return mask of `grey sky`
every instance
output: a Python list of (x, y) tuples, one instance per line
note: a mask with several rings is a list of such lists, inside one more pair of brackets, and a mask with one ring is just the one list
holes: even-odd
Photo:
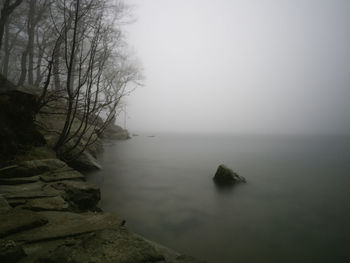
[(159, 131), (284, 133), (350, 133), (350, 18), (350, 1), (344, 0), (215, 0), (127, 0), (136, 6), (134, 13), (137, 19), (136, 23), (128, 27), (130, 43), (142, 63), (146, 78), (145, 87), (140, 88), (128, 98), (128, 128), (132, 131)]

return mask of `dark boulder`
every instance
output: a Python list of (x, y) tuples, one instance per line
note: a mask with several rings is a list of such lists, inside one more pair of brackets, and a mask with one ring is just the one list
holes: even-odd
[(93, 211), (97, 209), (97, 205), (101, 197), (100, 190), (97, 186), (86, 182), (80, 181), (73, 181), (65, 180), (67, 181), (62, 181), (52, 185), (54, 188), (65, 191), (64, 198), (68, 201), (80, 211), (93, 210)]
[(217, 170), (213, 179), (218, 184), (227, 185), (244, 182), (245, 183), (246, 181), (244, 177), (240, 176), (231, 169), (222, 164), (217, 168)]
[(14, 155), (25, 152), (32, 146), (40, 146), (45, 144), (45, 141), (43, 137), (37, 130), (34, 123), (34, 116), (38, 108), (37, 97), (38, 96), (24, 92), (15, 87), (11, 82), (7, 81), (4, 77), (0, 75), (0, 146), (0, 160), (6, 161), (12, 159)]

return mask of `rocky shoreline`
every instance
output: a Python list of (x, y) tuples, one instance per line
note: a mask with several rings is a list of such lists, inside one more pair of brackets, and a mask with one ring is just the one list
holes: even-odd
[[(98, 206), (101, 194), (99, 188), (95, 185), (88, 183), (81, 171), (101, 168), (95, 158), (102, 145), (100, 139), (86, 149), (81, 145), (77, 145), (76, 151), (83, 153), (68, 163), (57, 158), (56, 152), (52, 150), (57, 140), (57, 132), (63, 124), (63, 120), (53, 114), (45, 115), (36, 112), (38, 97), (33, 90), (15, 86), (0, 75), (0, 223), (0, 262), (38, 263), (113, 263), (189, 263), (202, 262), (192, 257), (180, 254), (137, 235), (128, 229), (126, 221), (120, 216), (103, 211)], [(117, 126), (111, 126), (104, 135), (112, 139), (125, 139), (129, 138), (128, 132)], [(53, 106), (51, 112), (57, 109)]]
[(84, 262), (149, 263), (153, 262), (166, 263), (203, 262), (192, 257), (178, 253), (141, 237), (128, 229), (126, 222), (121, 216), (102, 211), (97, 205), (100, 198), (100, 188), (87, 182), (84, 175), (56, 158), (21, 161), (17, 164), (0, 168), (0, 262), (18, 262), (22, 263), (41, 262), (53, 263), (72, 262), (80, 263)]

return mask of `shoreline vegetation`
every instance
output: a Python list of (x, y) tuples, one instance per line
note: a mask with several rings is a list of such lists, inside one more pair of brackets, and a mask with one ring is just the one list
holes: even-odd
[[(82, 172), (100, 167), (95, 157), (98, 151), (103, 150), (100, 138), (78, 158), (68, 164), (58, 158), (51, 142), (54, 130), (50, 129), (42, 129), (42, 122), (53, 128), (62, 121), (52, 115), (49, 119), (44, 119), (34, 110), (38, 95), (15, 87), (2, 77), (0, 88), (1, 111), (0, 118), (2, 124), (1, 133), (0, 202), (0, 262), (19, 262), (23, 263), (36, 262), (108, 262), (125, 263), (150, 262), (165, 263), (204, 262), (190, 256), (184, 255), (139, 236), (128, 229), (126, 221), (118, 215), (102, 211), (98, 206), (101, 194), (99, 188), (95, 185), (88, 183)], [(119, 139), (125, 139), (129, 138), (128, 132), (117, 126), (112, 126), (102, 138)]]

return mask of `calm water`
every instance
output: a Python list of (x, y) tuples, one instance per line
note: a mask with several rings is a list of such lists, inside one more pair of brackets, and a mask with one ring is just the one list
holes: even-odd
[[(108, 211), (113, 211), (123, 216), (127, 221), (129, 227), (148, 238), (185, 253), (193, 255), (211, 263), (290, 262), (327, 262), (346, 263), (350, 262), (350, 137), (302, 136), (247, 136), (175, 135), (167, 134), (154, 137), (140, 136), (127, 141), (106, 142), (104, 155), (100, 159), (104, 169), (91, 175), (89, 180), (98, 184), (102, 191), (101, 207)], [(217, 167), (222, 162), (247, 179), (247, 183), (224, 189), (216, 187), (212, 180)]]

